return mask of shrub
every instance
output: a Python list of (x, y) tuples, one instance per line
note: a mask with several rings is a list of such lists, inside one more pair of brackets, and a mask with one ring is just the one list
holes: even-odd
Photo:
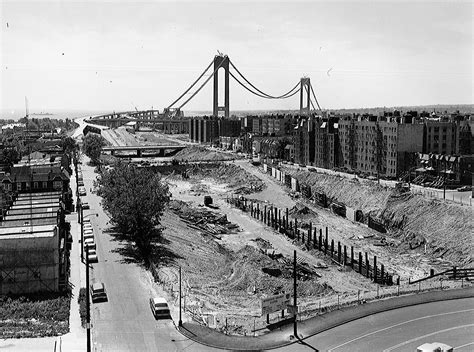
[(85, 329), (86, 324), (87, 312), (86, 301), (86, 297), (87, 291), (86, 293), (86, 288), (81, 288), (79, 292), (78, 300), (79, 306), (79, 311), (81, 319), (81, 324)]

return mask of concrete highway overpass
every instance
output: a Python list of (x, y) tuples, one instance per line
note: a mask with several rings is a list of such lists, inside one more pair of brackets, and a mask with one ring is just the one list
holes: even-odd
[(105, 147), (101, 150), (105, 153), (117, 156), (118, 151), (122, 153), (121, 155), (129, 157), (133, 156), (135, 157), (154, 156), (158, 155), (160, 157), (170, 156), (183, 149), (187, 147), (183, 145), (150, 145), (146, 146), (140, 145), (142, 146), (111, 146)]

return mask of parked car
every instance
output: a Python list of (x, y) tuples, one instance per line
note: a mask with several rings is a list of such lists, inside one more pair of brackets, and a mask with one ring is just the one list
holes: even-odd
[(90, 249), (96, 249), (96, 245), (93, 238), (92, 239), (90, 238), (86, 238), (88, 239), (84, 239), (84, 248), (86, 248), (86, 247)]
[(155, 319), (160, 318), (169, 318), (170, 316), (170, 311), (166, 300), (162, 297), (153, 297), (151, 298), (150, 299), (150, 307), (155, 318)]
[(102, 282), (98, 283), (93, 283), (90, 287), (91, 296), (92, 300), (93, 303), (97, 302), (106, 301), (108, 300), (106, 291), (105, 286)]
[(83, 186), (82, 186), (78, 188), (79, 195), (81, 196), (85, 196), (87, 194), (86, 191), (85, 187)]
[(463, 186), (456, 189), (456, 190), (460, 192), (468, 191), (472, 191), (472, 186)]
[(90, 209), (90, 207), (88, 203), (89, 202), (82, 202), (82, 208), (85, 209)]
[(94, 240), (94, 236), (92, 232), (84, 232), (84, 236), (83, 234), (84, 240), (89, 239), (90, 239)]
[(94, 263), (98, 262), (98, 258), (97, 254), (96, 249), (89, 249), (88, 252), (88, 261), (90, 262), (94, 262)]

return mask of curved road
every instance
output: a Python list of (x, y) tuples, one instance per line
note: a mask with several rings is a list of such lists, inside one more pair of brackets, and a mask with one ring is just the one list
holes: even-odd
[(474, 351), (474, 298), (430, 303), (384, 312), (351, 322), (305, 339), (302, 343), (293, 344), (275, 351), (312, 351), (312, 350), (341, 352), (346, 351), (382, 351), (386, 352), (393, 351), (416, 351), (416, 347), (428, 342), (442, 342), (454, 347), (456, 351)]

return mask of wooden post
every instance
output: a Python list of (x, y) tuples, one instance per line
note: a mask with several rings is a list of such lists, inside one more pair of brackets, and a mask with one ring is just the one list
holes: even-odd
[(316, 248), (317, 246), (317, 230), (315, 227), (313, 235), (313, 248)]
[(318, 250), (321, 251), (322, 249), (322, 229), (320, 229), (319, 237), (318, 246)]
[(344, 245), (344, 251), (343, 256), (344, 254), (343, 261), (343, 265), (346, 266), (347, 262), (347, 247), (348, 246)]
[(350, 262), (351, 268), (354, 268), (354, 248), (355, 247), (351, 246), (351, 260)]
[(289, 222), (288, 224), (289, 218), (289, 211), (287, 207), (286, 210), (286, 221), (285, 228), (288, 228)]
[(359, 252), (359, 259), (358, 261), (359, 273), (362, 274), (362, 254), (363, 253)]
[(368, 255), (369, 254), (365, 253), (366, 269), (366, 277), (369, 278), (370, 276), (370, 266), (369, 262)]
[(341, 263), (341, 245), (339, 240), (338, 243), (338, 262)]
[(377, 258), (378, 257), (374, 256), (373, 263), (374, 280), (375, 284), (377, 281)]
[(384, 266), (385, 265), (381, 264), (381, 283), (383, 284), (385, 283), (384, 270)]
[(267, 207), (265, 204), (264, 211), (264, 222), (266, 225), (267, 221)]
[(328, 246), (329, 245), (328, 240), (328, 235), (327, 228), (326, 226), (326, 230), (325, 245), (325, 254), (327, 254)]

